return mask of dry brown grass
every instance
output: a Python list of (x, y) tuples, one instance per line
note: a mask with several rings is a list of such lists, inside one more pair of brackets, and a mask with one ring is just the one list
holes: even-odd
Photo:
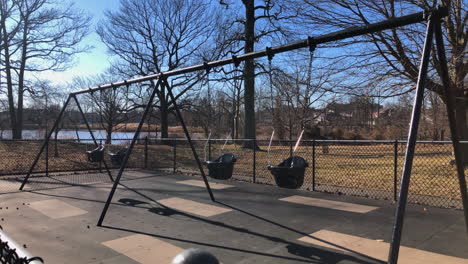
[[(137, 129), (138, 125), (138, 123), (128, 123), (126, 124), (122, 124), (117, 126), (115, 129), (116, 132), (133, 132)], [(160, 131), (160, 125), (152, 124), (149, 125), (145, 123), (142, 128), (142, 132), (149, 132)], [(173, 134), (182, 135), (184, 134), (182, 127), (183, 126), (171, 126), (168, 128), (168, 132)], [(192, 133), (202, 133), (204, 132), (202, 128), (198, 127), (188, 127), (189, 131)], [(99, 124), (92, 124), (90, 129), (97, 130), (104, 130), (104, 128)], [(77, 127), (82, 130), (87, 130), (86, 124), (82, 124)], [(71, 127), (67, 129), (75, 129), (76, 127)]]

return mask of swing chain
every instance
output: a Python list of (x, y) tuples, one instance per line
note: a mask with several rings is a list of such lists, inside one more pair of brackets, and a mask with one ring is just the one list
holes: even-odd
[(211, 67), (206, 60), (203, 64), (206, 72), (205, 78), (206, 77), (207, 94), (208, 98), (208, 120), (208, 126), (211, 127), (212, 112), (211, 95), (210, 78), (209, 80)]
[(268, 66), (269, 64), (268, 72), (269, 76), (270, 92), (271, 109), (272, 113), (274, 111), (273, 92), (273, 80), (272, 71), (273, 69), (272, 64), (272, 60), (274, 56), (274, 54), (272, 51), (271, 47), (266, 47), (266, 54), (268, 58)]
[(314, 57), (315, 50), (317, 46), (314, 38), (309, 36), (307, 41), (309, 46), (309, 62), (307, 76), (307, 88), (309, 88), (312, 77), (312, 68)]

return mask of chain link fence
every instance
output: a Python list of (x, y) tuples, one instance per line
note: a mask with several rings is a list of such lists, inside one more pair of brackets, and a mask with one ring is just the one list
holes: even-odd
[[(304, 183), (301, 188), (305, 190), (325, 192), (366, 197), (375, 199), (396, 200), (399, 186), (406, 145), (405, 141), (343, 141), (321, 140), (303, 140), (294, 155), (301, 156), (310, 164), (305, 172)], [(455, 165), (453, 159), (451, 142), (418, 142), (413, 166), (409, 202), (441, 207), (462, 208)], [(113, 139), (113, 144), (104, 144), (105, 140), (97, 140), (106, 147), (106, 154), (103, 162), (94, 163), (87, 160), (86, 151), (91, 150), (95, 147), (91, 141), (63, 140), (51, 140), (46, 150), (41, 156), (34, 172), (35, 177), (54, 176), (60, 175), (69, 177), (69, 182), (80, 184), (109, 181), (105, 165), (115, 174), (118, 164), (113, 164), (107, 154), (126, 148), (130, 143), (131, 139)], [(246, 140), (211, 139), (211, 140), (194, 140), (194, 144), (201, 161), (213, 160), (224, 153), (231, 152), (238, 158), (234, 167), (233, 180), (275, 185), (275, 180), (266, 166), (275, 165), (291, 156), (295, 142), (286, 140), (274, 140), (268, 153), (269, 140), (255, 140), (258, 149), (241, 148)], [(137, 169), (162, 170), (192, 174), (199, 174), (198, 168), (187, 140), (181, 139), (154, 140), (145, 138), (138, 140), (126, 168)], [(0, 182), (4, 185), (13, 177), (18, 181), (27, 173), (43, 142), (38, 140), (1, 140), (0, 145)]]

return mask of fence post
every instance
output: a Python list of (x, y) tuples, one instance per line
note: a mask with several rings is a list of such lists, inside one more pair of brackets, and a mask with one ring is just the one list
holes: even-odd
[(293, 155), (293, 142), (291, 138), (291, 134), (288, 141), (289, 143), (289, 153), (291, 158)]
[(313, 139), (312, 150), (312, 191), (315, 191), (316, 181), (316, 141), (317, 140)]
[(209, 137), (208, 142), (208, 160), (212, 160), (211, 149), (211, 140)]
[(256, 150), (257, 144), (256, 139), (253, 139), (254, 143), (253, 141), (253, 183), (256, 183)]
[(393, 190), (393, 199), (396, 203), (397, 199), (397, 185), (398, 161), (398, 140), (395, 140), (394, 145), (394, 173)]
[[(99, 172), (102, 173), (102, 161), (99, 161)], [(102, 146), (102, 139), (100, 139), (100, 146)]]
[(45, 165), (46, 169), (46, 177), (50, 176), (49, 175), (49, 143), (47, 143), (45, 151), (46, 157)]
[(144, 168), (147, 169), (148, 165), (148, 142), (149, 144), (148, 140), (148, 136), (146, 136), (145, 139), (144, 157)]
[(175, 174), (176, 170), (176, 165), (177, 149), (177, 140), (178, 139), (174, 138), (173, 149), (173, 171)]

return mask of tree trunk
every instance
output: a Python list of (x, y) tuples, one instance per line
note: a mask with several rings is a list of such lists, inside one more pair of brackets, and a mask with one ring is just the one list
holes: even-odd
[[(246, 60), (244, 66), (244, 106), (245, 110), (244, 133), (244, 139), (248, 139), (250, 141), (245, 141), (243, 145), (244, 148), (251, 148), (255, 147), (252, 140), (256, 138), (255, 106), (255, 68), (253, 60)], [(254, 0), (243, 1), (246, 13), (245, 30), (245, 41), (244, 52), (249, 53), (254, 51), (255, 33), (255, 9)]]
[(231, 108), (232, 114), (232, 119), (230, 121), (231, 131), (231, 135), (232, 139), (237, 139), (236, 134), (236, 107), (235, 92), (233, 93), (232, 104), (232, 110)]
[(161, 124), (160, 132), (161, 134), (161, 138), (164, 139), (169, 137), (168, 134), (168, 109), (167, 102), (163, 101), (165, 100), (160, 100), (160, 106)]
[(113, 131), (112, 126), (108, 126), (106, 130), (106, 139), (105, 144), (111, 144), (112, 139), (112, 135)]
[(58, 136), (59, 130), (55, 130), (54, 133), (54, 157), (59, 157), (58, 144)]
[(15, 138), (22, 139), (23, 121), (23, 113), (24, 91), (24, 81), (27, 53), (28, 44), (27, 40), (29, 28), (28, 26), (29, 24), (27, 19), (25, 19), (24, 24), (22, 40), (22, 45), (21, 62), (19, 71), (18, 82), (18, 88), (17, 109), (16, 113), (17, 115), (17, 127), (16, 132), (17, 134)]
[(236, 93), (236, 97), (235, 108), (236, 106), (235, 113), (235, 139), (239, 139), (240, 129), (240, 119), (241, 113), (240, 114), (241, 103), (241, 94), (239, 90), (237, 90)]
[(6, 76), (7, 84), (7, 93), (10, 123), (12, 131), (12, 139), (21, 139), (21, 134), (20, 132), (18, 138), (18, 131), (15, 105), (14, 104), (13, 87), (11, 71), (10, 59), (9, 46), (8, 35), (6, 30), (6, 26), (4, 21), (2, 21), (2, 35), (4, 58)]
[(21, 72), (20, 73), (18, 81), (18, 96), (17, 100), (18, 102), (16, 112), (16, 129), (14, 137), (16, 139), (21, 139), (22, 137), (23, 123), (23, 112), (24, 92), (24, 69), (19, 71)]
[[(455, 115), (456, 123), (460, 142), (461, 141), (468, 141), (468, 126), (467, 113), (468, 99), (466, 98), (463, 100), (461, 100), (456, 104), (455, 109)], [(465, 165), (468, 165), (468, 144), (466, 143), (461, 145), (462, 155), (463, 159), (462, 159)]]

